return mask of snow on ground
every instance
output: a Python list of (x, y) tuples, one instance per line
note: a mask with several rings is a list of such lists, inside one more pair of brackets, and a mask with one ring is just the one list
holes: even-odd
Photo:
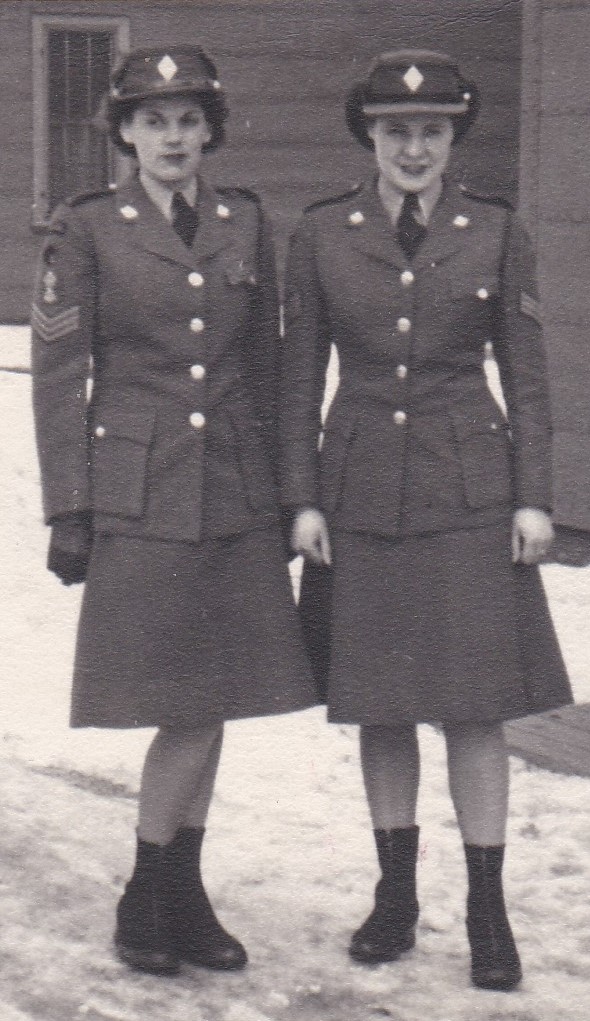
[[(400, 1021), (586, 1021), (590, 1008), (590, 780), (553, 775), (515, 760), (506, 888), (526, 974), (521, 990), (508, 995), (478, 991), (469, 986), (467, 943), (463, 924), (465, 884), (461, 845), (448, 796), (441, 737), (431, 728), (422, 728), (423, 772), (421, 799), (420, 921), (417, 948), (401, 962), (368, 970), (349, 962), (345, 948), (351, 931), (369, 909), (376, 870), (370, 827), (361, 785), (354, 728), (326, 727), (321, 709), (273, 720), (230, 723), (205, 851), (207, 882), (221, 917), (248, 946), (251, 964), (243, 974), (219, 975), (189, 968), (180, 978), (162, 980), (130, 973), (113, 958), (111, 943), (114, 907), (132, 863), (137, 789), (141, 762), (150, 734), (67, 730), (69, 680), (80, 588), (65, 589), (44, 569), (47, 535), (42, 525), (26, 375), (0, 374), (1, 442), (0, 447), (0, 590), (2, 594), (0, 637), (2, 727), (0, 731), (0, 1021), (368, 1021), (387, 1017)], [(590, 659), (585, 624), (590, 597), (590, 571), (559, 567), (543, 569), (551, 604), (578, 700), (590, 700)]]

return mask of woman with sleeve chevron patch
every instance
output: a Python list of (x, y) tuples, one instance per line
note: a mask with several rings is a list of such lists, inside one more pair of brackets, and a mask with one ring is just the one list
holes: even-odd
[[(117, 190), (73, 199), (57, 210), (41, 257), (32, 317), (34, 402), (45, 514), (51, 529), (49, 567), (66, 585), (86, 581), (77, 639), (71, 717), (73, 727), (159, 728), (145, 761), (140, 794), (136, 869), (118, 905), (116, 943), (120, 958), (132, 967), (157, 974), (175, 974), (182, 962), (217, 969), (242, 969), (247, 959), (243, 946), (218, 921), (203, 886), (198, 860), (220, 755), (224, 720), (302, 710), (315, 701), (285, 563), (276, 488), (276, 436), (278, 309), (275, 265), (269, 227), (256, 196), (242, 189), (215, 189), (200, 175), (201, 155), (222, 143), (227, 109), (214, 64), (198, 46), (184, 45), (133, 51), (113, 73), (106, 114), (113, 143), (138, 162), (138, 171)], [(93, 392), (86, 397), (90, 368)]]
[[(350, 954), (367, 965), (394, 960), (414, 945), (418, 911), (416, 884), (419, 759), (416, 724), (434, 722), (442, 725), (447, 743), (450, 788), (465, 847), (469, 886), (467, 917), (473, 983), (482, 988), (510, 990), (521, 981), (521, 965), (504, 906), (501, 877), (508, 798), (508, 760), (501, 722), (568, 703), (572, 696), (536, 566), (551, 544), (550, 414), (531, 245), (518, 218), (505, 203), (483, 199), (460, 188), (446, 173), (452, 150), (477, 115), (477, 91), (447, 55), (413, 49), (382, 54), (347, 97), (346, 120), (356, 140), (375, 155), (376, 181), (308, 208), (293, 237), (288, 265), (282, 427), (284, 505), (295, 515), (292, 546), (306, 558), (300, 607), (331, 722), (360, 725), (362, 766), (381, 870), (373, 911), (351, 939)], [(487, 388), (483, 365), (485, 344), (492, 344), (499, 366), (508, 415), (507, 421)], [(339, 353), (340, 382), (323, 431), (320, 417), (325, 372), (332, 344)]]

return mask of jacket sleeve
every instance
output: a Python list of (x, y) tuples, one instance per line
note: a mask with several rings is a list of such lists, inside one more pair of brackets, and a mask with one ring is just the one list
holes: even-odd
[(331, 344), (328, 318), (317, 266), (313, 222), (304, 216), (292, 237), (287, 264), (285, 307), (285, 336), (283, 346), (281, 378), (281, 449), (282, 455), (281, 502), (287, 508), (320, 506), (318, 442), (322, 426), (321, 413)]
[(48, 523), (61, 516), (89, 511), (91, 507), (86, 416), (88, 379), (90, 372), (96, 281), (95, 265), (92, 244), (74, 210), (62, 206), (55, 215), (39, 261), (31, 316), (32, 350), (33, 406), (40, 466), (44, 516)]
[(279, 300), (274, 246), (270, 224), (261, 208), (257, 205), (257, 286), (253, 300), (252, 315), (248, 339), (248, 357), (249, 387), (253, 398), (255, 412), (274, 475), (278, 480), (278, 403), (280, 342)]
[(517, 217), (509, 213), (505, 232), (499, 313), (494, 344), (513, 440), (515, 501), (517, 507), (533, 507), (550, 510), (552, 502), (551, 485), (551, 417), (546, 358), (541, 325), (534, 255), (528, 235)]

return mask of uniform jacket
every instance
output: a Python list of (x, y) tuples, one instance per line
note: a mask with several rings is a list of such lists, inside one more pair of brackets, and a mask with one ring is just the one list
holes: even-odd
[[(205, 536), (231, 534), (276, 520), (276, 489), (274, 478), (278, 334), (278, 309), (274, 260), (269, 232), (255, 196), (237, 189), (216, 192), (200, 181), (198, 202), (199, 226), (192, 250), (187, 248), (144, 191), (137, 177), (114, 192), (74, 200), (57, 211), (40, 260), (32, 318), (34, 403), (46, 521), (74, 512), (90, 511), (99, 531), (195, 542)], [(86, 385), (91, 365), (93, 382), (89, 402)]]
[[(500, 520), (518, 506), (550, 507), (550, 419), (543, 348), (531, 249), (523, 228), (506, 204), (480, 200), (448, 182), (429, 222), (426, 237), (411, 264), (403, 253), (373, 185), (309, 208), (292, 238), (288, 268), (282, 402), (283, 501), (286, 506), (319, 506), (341, 527), (391, 536), (405, 532), (462, 527)], [(324, 378), (331, 343), (337, 345), (341, 380), (317, 452)], [(488, 390), (482, 366), (485, 342), (493, 343), (509, 414), (507, 422)]]

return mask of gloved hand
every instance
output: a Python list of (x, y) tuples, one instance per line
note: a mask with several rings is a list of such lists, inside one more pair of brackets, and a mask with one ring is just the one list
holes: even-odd
[(86, 513), (74, 513), (55, 519), (52, 524), (51, 535), (47, 561), (48, 569), (54, 573), (67, 586), (85, 581), (92, 544), (93, 537), (91, 516)]

